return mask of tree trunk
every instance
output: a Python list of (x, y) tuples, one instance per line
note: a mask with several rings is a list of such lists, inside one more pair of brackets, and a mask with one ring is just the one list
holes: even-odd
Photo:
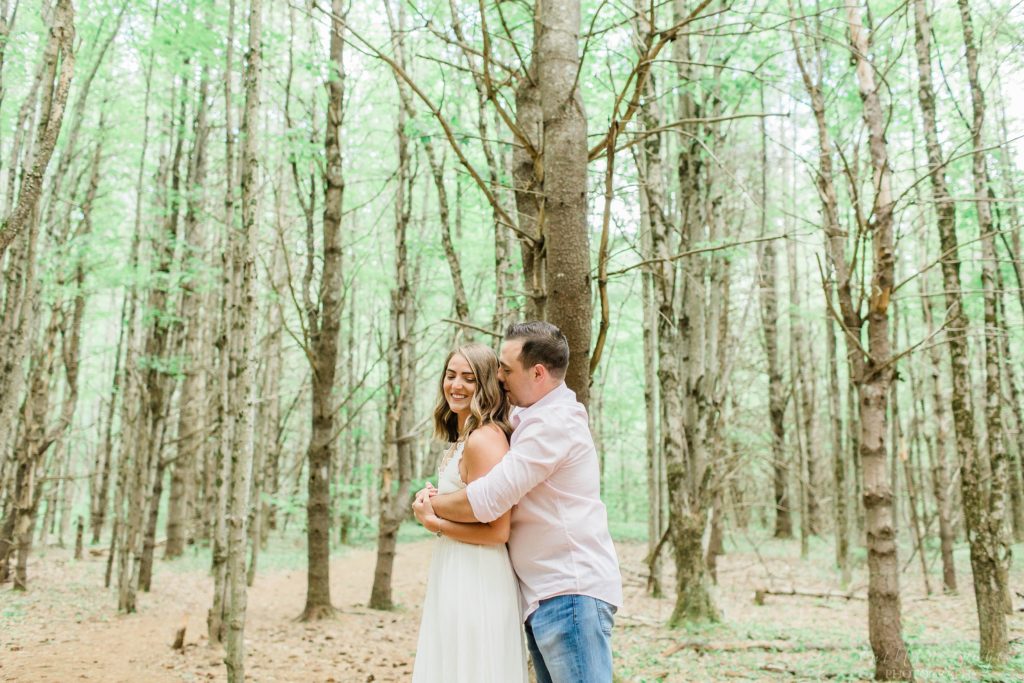
[(0, 223), (0, 258), (19, 233), (32, 219), (41, 194), (44, 176), (58, 138), (75, 65), (74, 44), (75, 33), (74, 18), (74, 9), (70, 0), (57, 0), (42, 63), (43, 91), (40, 103), (40, 115), (36, 128), (35, 143), (31, 160), (19, 175), (21, 181), (17, 201), (12, 210)]
[[(768, 374), (768, 406), (772, 437), (771, 446), (775, 511), (774, 534), (775, 538), (792, 538), (793, 534), (788, 488), (788, 467), (785, 445), (785, 412), (787, 400), (778, 355), (778, 308), (776, 252), (774, 240), (763, 243), (758, 274), (758, 284), (762, 327)], [(763, 235), (767, 228), (767, 175), (768, 171), (767, 138), (765, 118), (759, 120), (761, 136), (761, 206), (760, 213), (761, 231)]]
[[(544, 241), (546, 232), (543, 185), (544, 166), (541, 152), (544, 141), (544, 120), (538, 76), (538, 65), (535, 58), (527, 68), (515, 91), (516, 107), (516, 126), (523, 139), (514, 149), (512, 158), (518, 226), (521, 237), (520, 241), (525, 299), (523, 315), (526, 320), (546, 319), (547, 291)], [(541, 31), (540, 4), (535, 3), (533, 21), (534, 52), (536, 53)]]
[[(380, 470), (377, 557), (369, 605), (372, 609), (391, 610), (394, 606), (392, 595), (392, 575), (398, 529), (408, 513), (409, 491), (412, 476), (413, 442), (409, 435), (413, 424), (414, 396), (414, 355), (411, 336), (414, 328), (415, 303), (410, 280), (407, 246), (407, 233), (411, 216), (411, 199), (414, 180), (411, 167), (410, 146), (406, 131), (406, 108), (399, 106), (396, 129), (399, 168), (396, 175), (395, 214), (395, 287), (391, 290), (390, 324), (388, 352), (388, 385)], [(401, 33), (405, 25), (404, 4), (399, 4), (397, 24)]]
[[(815, 116), (819, 146), (818, 188), (823, 204), (828, 257), (835, 274), (843, 330), (847, 338), (852, 379), (857, 388), (860, 410), (858, 453), (863, 476), (863, 496), (867, 534), (869, 581), (869, 636), (875, 660), (876, 680), (912, 680), (913, 671), (902, 636), (898, 562), (892, 506), (892, 490), (887, 466), (886, 413), (892, 375), (889, 324), (889, 306), (894, 274), (893, 219), (894, 201), (891, 190), (891, 174), (884, 132), (885, 118), (869, 56), (868, 36), (860, 21), (860, 8), (852, 4), (846, 8), (850, 42), (862, 104), (862, 116), (869, 135), (869, 147), (875, 193), (873, 218), (863, 229), (869, 232), (873, 251), (870, 291), (863, 293), (868, 305), (866, 319), (852, 292), (852, 277), (846, 254), (846, 235), (839, 225), (836, 194), (832, 179), (832, 149), (825, 117), (820, 48), (816, 75), (812, 78), (795, 32), (793, 36), (796, 59)], [(862, 331), (866, 321), (868, 347), (861, 347)]]
[[(847, 480), (848, 466), (843, 440), (843, 423), (840, 402), (841, 389), (838, 372), (838, 354), (834, 318), (826, 312), (825, 320), (828, 363), (828, 377), (829, 409), (831, 416), (831, 443), (833, 467), (833, 483), (836, 562), (841, 574), (841, 586), (846, 587), (852, 579), (849, 555), (849, 520), (848, 503), (849, 499)], [(834, 284), (830, 275), (825, 284), (827, 306), (830, 310), (834, 305)]]
[(325, 142), (326, 171), (324, 177), (323, 247), (324, 255), (317, 309), (311, 309), (307, 317), (313, 354), (311, 391), (311, 435), (308, 449), (307, 530), (307, 589), (306, 604), (300, 619), (306, 621), (327, 618), (334, 614), (330, 596), (329, 573), (329, 553), (331, 510), (329, 469), (337, 454), (334, 390), (342, 312), (342, 211), (344, 184), (341, 137), (344, 120), (344, 92), (343, 29), (345, 6), (341, 0), (333, 0), (330, 48), (330, 71), (327, 86), (328, 97)]
[(980, 84), (978, 61), (968, 0), (957, 0), (961, 17), (973, 113), (972, 125), (974, 198), (982, 249), (982, 283), (984, 306), (984, 358), (986, 394), (985, 413), (988, 467), (981, 463), (965, 462), (962, 482), (985, 488), (987, 478), (988, 490), (980, 495), (964, 493), (963, 500), (971, 541), (971, 557), (980, 630), (980, 657), (987, 663), (1000, 664), (1009, 658), (1009, 644), (1005, 613), (1006, 576), (1010, 555), (1009, 540), (1004, 529), (1008, 468), (1008, 461), (1003, 440), (1001, 407), (1002, 401), (998, 346), (999, 324), (996, 312), (996, 257), (983, 137), (985, 98)]
[[(816, 385), (813, 369), (817, 366), (812, 350), (805, 336), (804, 324), (800, 318), (803, 314), (797, 265), (796, 240), (786, 240), (787, 265), (790, 301), (790, 312), (789, 316), (792, 372), (791, 384), (793, 388), (794, 408), (799, 399), (798, 411), (800, 419), (796, 422), (796, 430), (799, 435), (798, 442), (802, 463), (800, 474), (802, 494), (801, 507), (801, 538), (802, 548), (807, 545), (807, 537), (820, 534), (818, 499), (816, 488), (819, 454), (816, 412), (815, 408), (817, 404)], [(793, 214), (797, 211), (794, 205)]]
[(206, 400), (204, 363), (205, 320), (202, 312), (200, 287), (205, 242), (200, 219), (204, 206), (207, 159), (206, 146), (209, 133), (207, 118), (208, 102), (208, 69), (204, 67), (195, 102), (194, 141), (189, 155), (183, 242), (186, 274), (181, 285), (182, 289), (180, 316), (185, 330), (182, 350), (185, 357), (184, 375), (179, 400), (176, 458), (173, 466), (167, 518), (167, 538), (164, 557), (170, 559), (180, 556), (186, 544), (192, 540), (191, 523), (195, 501), (195, 468), (205, 444), (207, 427), (203, 419)]
[(247, 578), (246, 563), (251, 484), (254, 455), (256, 360), (254, 356), (256, 258), (258, 227), (259, 156), (258, 127), (261, 97), (260, 88), (262, 65), (262, 0), (250, 0), (246, 62), (244, 77), (245, 100), (240, 132), (243, 138), (241, 168), (241, 229), (235, 237), (232, 252), (232, 270), (236, 291), (232, 301), (230, 352), (231, 362), (229, 397), (229, 432), (232, 436), (230, 489), (228, 498), (226, 580), (228, 603), (226, 613), (225, 661), (229, 683), (244, 682), (244, 633), (247, 605)]
[(891, 173), (884, 130), (886, 117), (875, 82), (875, 74), (869, 59), (869, 36), (860, 21), (860, 7), (847, 5), (847, 15), (850, 31), (850, 48), (855, 57), (857, 78), (863, 109), (863, 119), (869, 133), (869, 146), (875, 189), (875, 211), (871, 228), (873, 263), (867, 321), (869, 352), (860, 363), (861, 369), (857, 376), (861, 411), (860, 456), (864, 479), (864, 498), (868, 545), (869, 581), (869, 633), (876, 664), (875, 677), (880, 680), (908, 680), (913, 678), (913, 671), (902, 636), (898, 562), (892, 506), (892, 490), (887, 470), (886, 423), (886, 406), (892, 373), (889, 327), (889, 307), (894, 275), (893, 218), (894, 199), (891, 190)]
[[(935, 433), (931, 464), (932, 489), (936, 502), (943, 573), (943, 588), (946, 593), (955, 593), (957, 589), (955, 565), (953, 555), (955, 533), (952, 524), (952, 506), (950, 498), (950, 481), (946, 457), (948, 426), (947, 408), (948, 400), (943, 391), (941, 382), (942, 348), (935, 343), (929, 350), (929, 365), (928, 380), (932, 398), (931, 413), (933, 418), (929, 422), (935, 424)], [(930, 299), (923, 295), (921, 298), (928, 336), (934, 333), (934, 324)]]
[(225, 150), (224, 238), (220, 251), (221, 296), (217, 336), (215, 343), (217, 350), (217, 371), (216, 433), (218, 437), (212, 471), (213, 490), (210, 521), (212, 534), (211, 571), (214, 581), (214, 592), (207, 620), (208, 642), (212, 646), (224, 643), (226, 617), (229, 607), (229, 595), (227, 587), (227, 558), (228, 536), (227, 520), (229, 505), (230, 454), (234, 437), (232, 433), (233, 422), (230, 405), (231, 349), (230, 339), (233, 328), (233, 317), (239, 288), (233, 263), (233, 250), (235, 246), (235, 139), (234, 106), (233, 99), (234, 59), (235, 0), (229, 0), (224, 72)]
[(161, 457), (163, 439), (161, 434), (160, 443), (157, 447), (155, 473), (152, 495), (152, 504), (149, 509), (143, 540), (143, 546), (139, 573), (138, 588), (144, 592), (151, 591), (151, 585), (160, 502), (163, 490), (166, 461)]
[(539, 4), (539, 18), (533, 61), (536, 70), (541, 114), (543, 123), (542, 174), (546, 299), (545, 319), (559, 327), (568, 340), (571, 361), (565, 378), (566, 383), (583, 405), (588, 405), (590, 377), (590, 352), (592, 317), (589, 235), (587, 223), (587, 122), (577, 80), (580, 63), (578, 39), (581, 16), (580, 0), (551, 0)]
[[(648, 573), (647, 590), (654, 598), (663, 596), (661, 555), (662, 539), (665, 533), (664, 502), (662, 495), (665, 477), (658, 422), (660, 410), (657, 357), (658, 304), (655, 299), (655, 268), (649, 266), (642, 271), (644, 378), (644, 398), (646, 425), (646, 475), (648, 498), (648, 518), (647, 559)], [(652, 234), (656, 231), (662, 240), (667, 236), (666, 221), (665, 174), (662, 135), (655, 131), (662, 126), (663, 117), (656, 94), (656, 78), (651, 74), (645, 87), (645, 95), (639, 118), (644, 131), (648, 133), (642, 145), (634, 146), (634, 156), (641, 184), (640, 200), (643, 259), (655, 259)], [(646, 14), (648, 8), (644, 0), (635, 0), (636, 17), (634, 26), (637, 52), (644, 55), (653, 37), (653, 18)]]
[[(173, 128), (173, 152), (170, 161), (159, 171), (157, 186), (162, 187), (165, 173), (170, 175), (162, 222), (158, 222), (154, 237), (154, 262), (145, 309), (148, 321), (142, 355), (129, 371), (138, 376), (139, 387), (143, 394), (139, 415), (131, 431), (122, 431), (123, 452), (134, 454), (127, 484), (127, 517), (120, 552), (124, 559), (120, 566), (119, 581), (119, 609), (130, 614), (136, 610), (136, 593), (140, 586), (144, 564), (148, 566), (152, 549), (144, 546), (152, 508), (159, 505), (159, 499), (154, 500), (154, 489), (159, 466), (161, 442), (175, 379), (166, 369), (166, 359), (172, 352), (172, 336), (176, 322), (169, 310), (170, 294), (174, 286), (172, 279), (178, 235), (180, 188), (180, 170), (184, 139), (184, 117), (187, 98), (182, 97), (176, 123)], [(178, 96), (172, 87), (172, 102)], [(182, 93), (188, 91), (183, 82)]]
[[(35, 252), (39, 219), (38, 207), (44, 176), (59, 135), (74, 68), (74, 10), (70, 0), (58, 0), (54, 6), (48, 38), (43, 51), (36, 80), (21, 109), (8, 174), (7, 211), (0, 221), (0, 264), (10, 245), (21, 235), (23, 247), (14, 249), (8, 270), (3, 316), (0, 326), (0, 451), (7, 454), (24, 380), (23, 366), (28, 350), (29, 331), (34, 326), (29, 316), (34, 307), (30, 299), (35, 287)], [(36, 106), (38, 93), (38, 112), (33, 141), (24, 160), (19, 165), (20, 132)], [(6, 555), (0, 551), (0, 566), (5, 565)], [(20, 182), (15, 200), (15, 180)]]

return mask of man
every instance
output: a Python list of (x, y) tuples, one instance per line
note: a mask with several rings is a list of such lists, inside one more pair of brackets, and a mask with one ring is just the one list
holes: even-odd
[(491, 522), (513, 507), (508, 548), (523, 593), (525, 628), (539, 683), (612, 683), (611, 632), (615, 610), (622, 604), (621, 576), (608, 527), (606, 509), (600, 499), (599, 466), (586, 411), (563, 381), (569, 360), (569, 348), (563, 333), (551, 323), (538, 321), (510, 325), (501, 348), (499, 376), (511, 404), (518, 407), (512, 415), (513, 433), (508, 454), (487, 474), (456, 493), (435, 496), (427, 503), (439, 517), (458, 522)]

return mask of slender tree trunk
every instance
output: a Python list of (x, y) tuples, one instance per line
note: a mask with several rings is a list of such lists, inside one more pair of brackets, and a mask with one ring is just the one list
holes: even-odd
[(225, 643), (225, 626), (229, 605), (227, 575), (229, 484), (231, 463), (229, 456), (234, 438), (230, 402), (231, 352), (230, 339), (234, 325), (233, 318), (239, 288), (232, 258), (235, 247), (235, 197), (236, 189), (234, 104), (233, 100), (234, 58), (235, 0), (229, 0), (224, 73), (225, 149), (224, 239), (221, 251), (221, 285), (222, 293), (217, 335), (215, 346), (218, 351), (217, 375), (216, 432), (219, 436), (212, 469), (213, 496), (211, 528), (213, 537), (210, 569), (214, 579), (214, 592), (207, 620), (208, 641), (211, 646)]
[[(818, 131), (819, 153), (818, 186), (823, 201), (828, 256), (835, 273), (843, 330), (847, 338), (852, 378), (857, 387), (860, 410), (858, 446), (863, 478), (863, 496), (866, 518), (869, 578), (869, 636), (875, 659), (876, 680), (912, 680), (913, 671), (902, 636), (898, 562), (892, 506), (892, 489), (887, 465), (886, 414), (892, 373), (889, 322), (889, 307), (894, 275), (893, 214), (894, 201), (884, 128), (886, 119), (869, 56), (868, 34), (861, 23), (859, 6), (846, 6), (850, 42), (862, 104), (862, 116), (867, 129), (875, 195), (874, 214), (866, 228), (870, 233), (872, 256), (870, 291), (865, 293), (868, 308), (866, 317), (854, 303), (844, 234), (839, 225), (835, 187), (832, 180), (832, 149), (825, 117), (819, 49), (816, 78), (811, 75), (795, 32), (793, 38), (798, 67), (810, 97)], [(867, 327), (867, 348), (860, 347), (864, 323)]]
[(886, 117), (875, 81), (873, 66), (869, 61), (869, 37), (860, 20), (860, 8), (849, 4), (847, 8), (851, 50), (855, 56), (857, 79), (863, 107), (863, 119), (869, 133), (869, 146), (875, 189), (873, 224), (871, 228), (873, 263), (867, 321), (869, 352), (863, 360), (858, 378), (861, 410), (860, 456), (864, 475), (864, 498), (868, 544), (869, 582), (869, 633), (876, 664), (875, 677), (881, 680), (908, 680), (913, 678), (913, 671), (902, 636), (898, 562), (892, 505), (893, 493), (886, 466), (887, 452), (885, 433), (887, 400), (892, 374), (889, 322), (889, 307), (894, 275), (893, 210), (895, 203), (891, 189), (891, 175), (884, 129)]
[[(69, 312), (61, 295), (51, 305), (49, 321), (31, 367), (29, 389), (22, 411), (24, 426), (18, 452), (18, 473), (14, 495), (14, 506), (10, 513), (14, 518), (11, 539), (17, 546), (17, 560), (14, 576), (14, 589), (27, 590), (27, 565), (42, 488), (35, 486), (35, 479), (48, 470), (42, 468), (47, 451), (57, 443), (50, 470), (56, 462), (58, 480), (50, 484), (54, 494), (64, 467), (60, 465), (68, 455), (60, 440), (72, 422), (77, 401), (82, 322), (85, 307), (84, 266), (79, 255), (72, 268), (75, 290)], [(100, 156), (98, 147), (92, 158), (89, 187), (81, 206), (83, 216), (77, 231), (78, 236), (86, 235), (91, 229), (90, 216), (98, 185)], [(65, 371), (65, 389), (60, 410), (55, 423), (47, 425), (47, 421), (58, 357), (62, 361)], [(66, 222), (64, 233), (57, 236), (58, 246), (66, 243), (70, 236), (70, 222)], [(57, 290), (62, 291), (67, 283), (60, 264), (58, 265)], [(48, 512), (52, 515), (56, 508), (56, 495), (48, 503)], [(50, 530), (44, 522), (44, 537)], [(32, 298), (37, 302), (39, 297), (37, 292)]]
[(1011, 550), (1004, 527), (1008, 461), (1003, 441), (1001, 408), (1002, 402), (998, 347), (999, 324), (996, 313), (996, 256), (991, 209), (989, 201), (985, 153), (983, 147), (983, 131), (985, 116), (985, 96), (980, 84), (978, 61), (968, 0), (957, 0), (961, 17), (973, 113), (972, 125), (974, 198), (982, 249), (982, 283), (984, 306), (984, 360), (986, 393), (985, 410), (988, 465), (965, 463), (963, 481), (984, 488), (988, 478), (987, 495), (964, 492), (963, 500), (971, 543), (971, 557), (981, 637), (980, 654), (983, 661), (994, 664), (1005, 662), (1010, 654), (1005, 612), (1006, 576)]
[[(843, 425), (840, 398), (841, 389), (838, 372), (838, 354), (834, 318), (826, 313), (825, 319), (828, 366), (828, 377), (829, 409), (831, 416), (831, 443), (833, 467), (833, 487), (834, 503), (836, 563), (840, 571), (842, 586), (848, 586), (851, 579), (851, 571), (849, 555), (849, 519), (848, 504), (849, 498), (847, 481), (848, 465), (843, 440)], [(834, 305), (834, 284), (830, 276), (825, 284), (827, 305), (830, 310)]]
[[(127, 489), (127, 523), (120, 551), (124, 559), (119, 577), (119, 609), (128, 613), (136, 611), (136, 594), (151, 563), (153, 548), (146, 544), (151, 515), (159, 505), (155, 483), (164, 470), (160, 465), (160, 449), (167, 413), (174, 387), (174, 377), (164, 369), (167, 356), (171, 353), (176, 318), (168, 312), (179, 224), (180, 167), (183, 153), (185, 104), (188, 99), (182, 97), (176, 123), (173, 127), (173, 152), (167, 167), (157, 172), (161, 182), (165, 173), (170, 175), (163, 221), (158, 222), (154, 237), (154, 263), (146, 305), (146, 315), (149, 320), (138, 368), (133, 369), (140, 377), (140, 390), (144, 392), (140, 413), (132, 432), (122, 432), (123, 450), (135, 452)], [(182, 92), (187, 91), (183, 82)]]
[(43, 57), (43, 93), (40, 103), (40, 117), (37, 124), (34, 149), (29, 162), (20, 174), (20, 186), (17, 200), (11, 212), (0, 223), (0, 258), (20, 232), (30, 222), (38, 204), (43, 184), (43, 179), (60, 131), (75, 64), (74, 47), (75, 30), (74, 21), (74, 10), (70, 0), (57, 0)]
[(244, 79), (245, 100), (241, 125), (242, 145), (241, 178), (241, 229), (235, 237), (232, 252), (233, 279), (237, 288), (232, 300), (233, 305), (230, 346), (231, 366), (229, 402), (232, 441), (230, 490), (228, 495), (226, 582), (228, 599), (225, 634), (227, 678), (230, 683), (240, 683), (245, 680), (244, 665), (244, 635), (247, 607), (246, 549), (254, 456), (256, 360), (254, 356), (254, 339), (256, 307), (256, 255), (258, 230), (259, 156), (258, 123), (261, 103), (262, 39), (262, 0), (250, 0), (248, 23), (248, 38)]
[(815, 407), (817, 403), (816, 384), (813, 370), (817, 365), (805, 334), (804, 325), (800, 318), (803, 314), (797, 265), (796, 240), (786, 240), (788, 278), (790, 294), (790, 332), (792, 371), (791, 385), (793, 389), (794, 404), (799, 401), (799, 419), (796, 426), (797, 433), (801, 435), (799, 440), (802, 463), (800, 476), (803, 494), (801, 504), (801, 535), (802, 549), (807, 543), (807, 538), (820, 532), (817, 488), (817, 464), (820, 458), (816, 429), (817, 423)]
[[(669, 522), (676, 573), (676, 600), (669, 622), (673, 627), (692, 621), (716, 621), (720, 616), (711, 596), (706, 564), (704, 538), (711, 522), (712, 504), (718, 488), (712, 456), (716, 433), (717, 410), (712, 392), (718, 381), (715, 369), (717, 360), (719, 304), (709, 304), (710, 291), (720, 298), (723, 292), (713, 291), (720, 276), (717, 265), (709, 266), (698, 257), (666, 262), (657, 277), (659, 309), (659, 372), (661, 383), (663, 447), (669, 496)], [(716, 207), (720, 200), (713, 187), (714, 174), (705, 167), (705, 148), (696, 142), (701, 139), (720, 141), (715, 129), (688, 124), (682, 128), (687, 134), (676, 156), (677, 199), (676, 208), (680, 230), (679, 251), (683, 251), (702, 241), (715, 238), (719, 228)], [(698, 106), (690, 88), (680, 88), (676, 106), (676, 117), (693, 120), (719, 107), (718, 86), (721, 71), (717, 69), (705, 79), (712, 84)], [(672, 55), (678, 80), (687, 84), (698, 76), (691, 64), (707, 62), (708, 41), (701, 43), (698, 54), (691, 54), (690, 35), (682, 32), (675, 42)], [(655, 257), (666, 259), (672, 254), (665, 236), (652, 236)], [(680, 24), (689, 14), (683, 1), (673, 3), (673, 21)], [(683, 432), (670, 443), (665, 435), (677, 431), (680, 424)]]
[[(658, 304), (655, 299), (655, 268), (645, 268), (642, 272), (644, 374), (644, 404), (646, 408), (646, 466), (648, 499), (647, 590), (654, 598), (663, 596), (661, 555), (662, 539), (665, 533), (663, 488), (665, 476), (658, 422), (660, 408), (657, 357)], [(663, 136), (655, 131), (662, 126), (663, 117), (656, 94), (656, 77), (651, 74), (645, 87), (645, 96), (639, 117), (644, 130), (648, 133), (643, 144), (633, 148), (642, 189), (640, 196), (643, 257), (646, 261), (655, 258), (652, 235), (656, 231), (664, 240), (667, 235)], [(635, 0), (636, 15), (634, 36), (638, 53), (645, 54), (654, 35), (653, 16), (647, 15), (648, 7), (644, 0)]]
[(161, 434), (160, 443), (157, 449), (154, 481), (152, 495), (152, 504), (148, 512), (143, 540), (143, 548), (139, 573), (139, 589), (148, 593), (151, 589), (152, 576), (160, 502), (163, 490), (166, 467), (166, 462), (161, 455), (162, 451), (163, 439)]
[[(489, 64), (484, 67), (489, 69), (486, 75), (475, 67), (476, 56), (465, 36), (455, 0), (449, 0), (452, 28), (460, 44), (467, 62), (473, 70), (473, 80), (477, 94), (477, 128), (488, 169), (488, 183), (495, 200), (501, 202), (500, 197), (505, 194), (501, 181), (505, 165), (504, 152), (499, 148), (496, 154), (487, 119), (487, 104), (493, 93), (493, 85), (490, 81)], [(513, 246), (511, 230), (501, 218), (498, 207), (492, 206), (492, 217), (494, 224), (495, 303), (492, 330), (501, 331), (514, 319), (513, 299), (516, 280), (510, 262), (510, 257)], [(462, 207), (462, 182), (456, 178), (456, 236), (461, 237)], [(494, 115), (496, 128), (501, 125), (501, 114), (495, 109)], [(532, 231), (534, 226), (529, 226), (527, 230)], [(527, 173), (532, 173), (532, 169), (527, 169)]]
[[(953, 555), (955, 533), (952, 524), (952, 506), (950, 498), (950, 483), (946, 455), (947, 448), (948, 420), (946, 408), (948, 400), (943, 391), (941, 382), (942, 348), (936, 344), (929, 349), (929, 364), (928, 381), (932, 397), (932, 419), (928, 421), (935, 425), (934, 445), (931, 464), (932, 488), (936, 503), (939, 528), (940, 547), (943, 569), (943, 588), (946, 593), (954, 593), (957, 589), (955, 565)], [(928, 336), (933, 335), (935, 327), (930, 299), (926, 296), (921, 297)]]
[[(778, 308), (776, 252), (774, 240), (763, 243), (759, 260), (758, 279), (761, 319), (768, 374), (768, 406), (772, 437), (771, 446), (775, 511), (774, 534), (775, 538), (792, 538), (793, 534), (788, 488), (788, 468), (785, 445), (785, 412), (787, 400), (778, 355)], [(762, 235), (767, 230), (767, 177), (768, 169), (766, 121), (762, 117), (759, 122), (761, 135), (761, 201), (760, 218)]]
[(545, 318), (559, 327), (568, 340), (571, 358), (565, 381), (582, 404), (588, 405), (590, 377), (590, 352), (592, 317), (589, 235), (587, 223), (587, 122), (577, 79), (580, 63), (578, 39), (581, 16), (580, 0), (550, 0), (539, 4), (539, 32), (535, 40), (533, 63), (536, 69), (540, 109), (543, 122), (543, 205), (546, 299)]
[[(523, 313), (526, 320), (545, 319), (547, 314), (546, 252), (543, 247), (546, 230), (544, 206), (542, 148), (544, 140), (544, 115), (542, 109), (537, 60), (533, 59), (525, 71), (525, 78), (521, 79), (515, 91), (516, 111), (516, 127), (523, 138), (514, 149), (512, 159), (518, 227), (521, 235), (529, 236), (520, 240), (525, 298)], [(534, 54), (538, 51), (540, 36), (543, 30), (540, 13), (542, 6), (535, 2), (533, 10), (533, 28)]]
[(172, 467), (171, 489), (169, 493), (165, 558), (171, 559), (182, 555), (186, 544), (192, 540), (191, 523), (195, 501), (195, 468), (205, 444), (207, 427), (203, 419), (205, 402), (204, 333), (205, 322), (201, 305), (202, 297), (200, 290), (205, 242), (200, 217), (204, 208), (207, 161), (206, 146), (209, 134), (207, 118), (208, 102), (208, 69), (204, 67), (195, 102), (194, 138), (189, 158), (186, 195), (187, 206), (184, 219), (183, 244), (186, 273), (182, 283), (180, 314), (184, 328), (183, 351), (186, 363), (179, 401), (176, 459)]
[[(413, 462), (413, 442), (409, 435), (413, 424), (414, 355), (411, 338), (414, 326), (414, 301), (410, 279), (407, 236), (411, 215), (413, 180), (410, 155), (410, 143), (406, 134), (406, 109), (400, 105), (396, 128), (399, 168), (396, 176), (395, 213), (395, 287), (391, 290), (390, 324), (388, 354), (388, 387), (380, 470), (377, 557), (369, 605), (373, 609), (391, 610), (394, 605), (392, 595), (392, 574), (399, 526), (407, 514)], [(404, 30), (405, 22), (404, 4), (399, 4), (397, 24), (400, 33)]]
[[(75, 33), (73, 5), (69, 0), (58, 0), (55, 5), (36, 80), (19, 113), (17, 132), (12, 149), (12, 160), (8, 170), (7, 208), (0, 220), (0, 264), (10, 245), (24, 232), (23, 248), (16, 248), (12, 255), (4, 290), (5, 302), (0, 329), (0, 453), (7, 453), (24, 380), (23, 366), (28, 350), (29, 330), (34, 328), (28, 314), (34, 309), (30, 298), (35, 286), (35, 251), (39, 218), (38, 207), (45, 173), (58, 138), (75, 64), (74, 45)], [(19, 166), (21, 131), (38, 101), (38, 116), (31, 145)], [(6, 566), (5, 542), (0, 536), (0, 567)], [(15, 180), (21, 181), (15, 195)]]
[(330, 48), (330, 71), (327, 84), (328, 102), (325, 144), (326, 171), (324, 178), (323, 248), (324, 256), (317, 309), (311, 309), (307, 317), (313, 351), (311, 435), (308, 451), (307, 533), (308, 563), (306, 604), (300, 619), (308, 621), (332, 616), (329, 580), (329, 551), (331, 512), (329, 467), (337, 457), (334, 392), (342, 311), (341, 293), (342, 285), (342, 209), (344, 184), (341, 136), (344, 119), (344, 95), (343, 26), (346, 5), (340, 0), (333, 0)]

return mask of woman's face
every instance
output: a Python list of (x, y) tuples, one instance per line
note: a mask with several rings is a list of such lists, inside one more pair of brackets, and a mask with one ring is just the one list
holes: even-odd
[(448, 363), (445, 373), (442, 386), (444, 396), (452, 413), (465, 415), (469, 413), (471, 400), (477, 389), (477, 378), (469, 362), (462, 356), (458, 354), (454, 354)]

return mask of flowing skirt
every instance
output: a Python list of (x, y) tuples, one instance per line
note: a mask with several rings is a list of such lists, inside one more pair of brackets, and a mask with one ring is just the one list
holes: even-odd
[(431, 562), (414, 666), (413, 683), (527, 683), (526, 652), (518, 586), (505, 545), (485, 546), (467, 544), (442, 537), (436, 544)]

